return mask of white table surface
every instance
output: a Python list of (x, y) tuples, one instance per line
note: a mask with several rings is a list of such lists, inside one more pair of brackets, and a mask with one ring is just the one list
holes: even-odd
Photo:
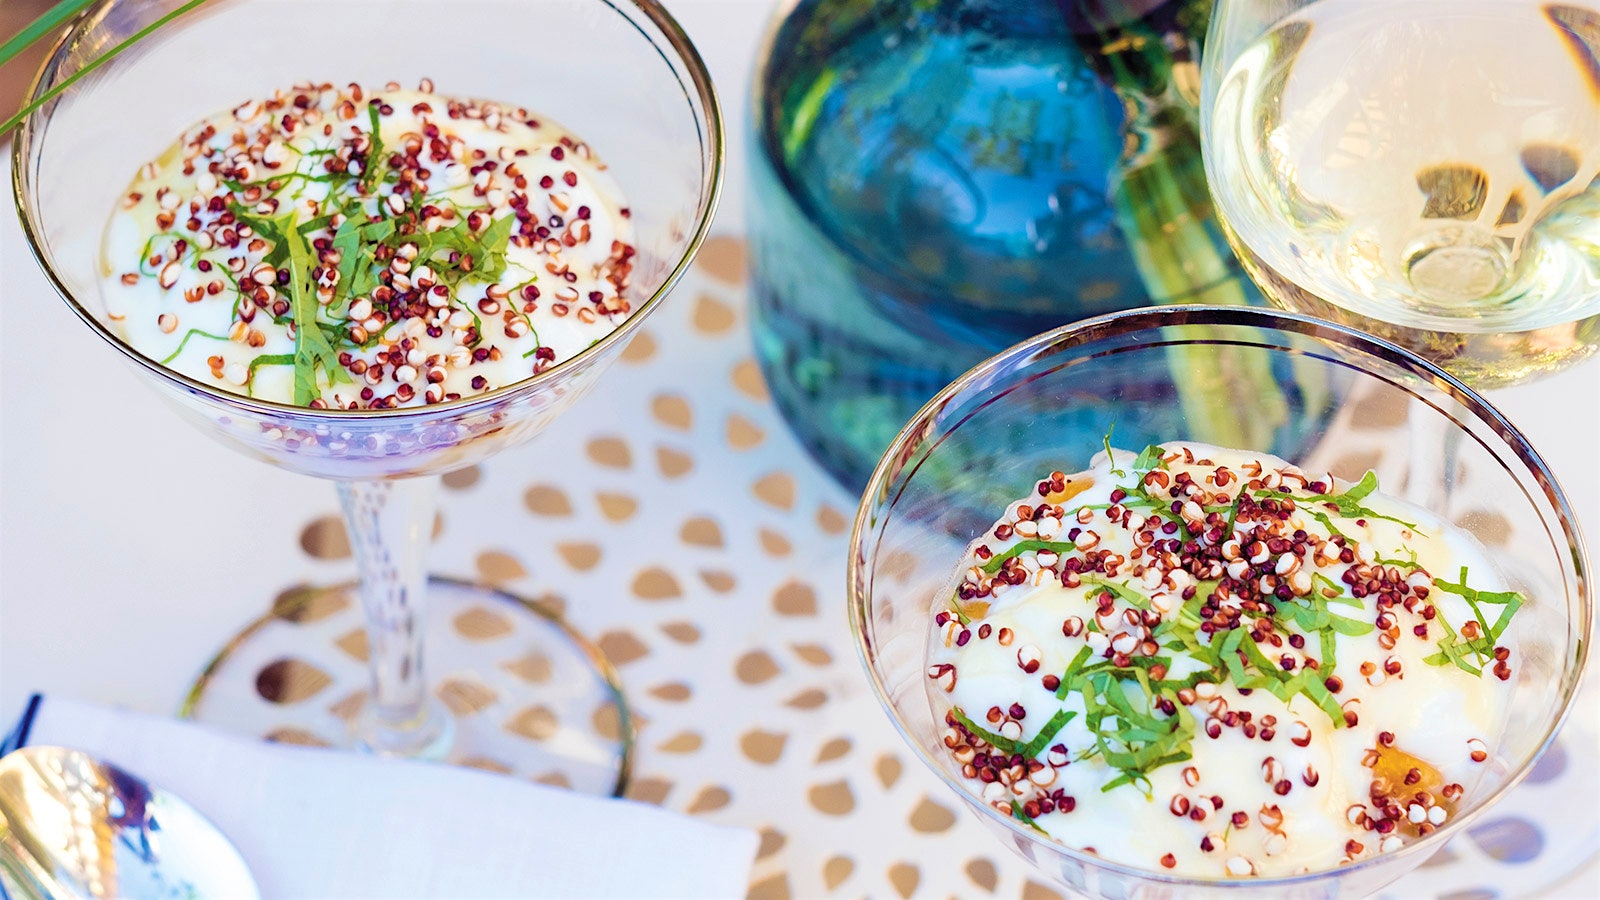
[[(9, 208), (0, 215), (0, 672), (0, 720), (12, 714), (32, 691), (46, 691), (153, 713), (172, 713), (203, 661), (288, 584), (346, 579), (350, 562), (317, 560), (302, 551), (298, 539), (307, 521), (338, 509), (329, 486), (248, 460), (184, 425), (68, 312), (36, 268)], [(1543, 452), (1568, 491), (1590, 536), (1600, 529), (1600, 361), (1528, 386), (1500, 392), (1494, 399)], [(737, 237), (743, 222), (746, 85), (755, 47), (772, 4), (764, 0), (670, 0), (669, 5), (706, 56), (723, 101), (731, 147), (725, 197), (714, 233)], [(812, 568), (823, 618), (804, 629), (823, 632), (835, 652), (828, 678), (844, 693), (866, 694), (843, 618), (843, 541), (835, 534), (813, 540), (796, 534), (794, 560)], [(821, 850), (806, 858), (809, 824), (785, 824), (736, 801), (715, 815), (719, 821), (787, 832), (788, 849), (768, 852), (756, 872), (761, 896), (820, 893)], [(526, 471), (548, 445), (574, 444), (598, 422), (615, 422), (614, 407), (632, 397), (624, 386), (603, 384), (538, 441), (486, 463), (487, 474)], [(803, 499), (850, 511), (852, 502), (810, 463), (768, 411), (765, 442), (744, 458), (771, 461), (793, 474)], [(475, 535), (448, 528), (432, 551), (435, 572), (471, 574), (480, 558)], [(973, 892), (971, 882), (940, 883), (942, 844), (928, 841), (900, 853), (924, 867), (919, 896)], [(986, 849), (1000, 869), (996, 894), (1038, 896), (1024, 866), (996, 844)], [(833, 729), (891, 735), (871, 702), (856, 702), (834, 713)], [(617, 623), (602, 603), (569, 606), (577, 627), (597, 634)], [(513, 496), (507, 496), (504, 513), (529, 543), (552, 540)], [(905, 885), (880, 868), (872, 878), (859, 873), (840, 888), (874, 897)], [(759, 579), (742, 579), (730, 600), (765, 605), (770, 587)], [(654, 752), (646, 734), (640, 770), (676, 772), (667, 751)], [(535, 569), (533, 587), (561, 591), (561, 571)], [(1567, 884), (1578, 896), (1600, 881), (1594, 866)], [(749, 356), (741, 310), (738, 330), (726, 337), (740, 358)], [(775, 859), (791, 867), (781, 892), (772, 886)], [(954, 831), (981, 841), (986, 835), (964, 821)], [(694, 800), (674, 794), (665, 805), (688, 808)], [(850, 831), (862, 839), (874, 834), (869, 822)], [(685, 319), (690, 297), (673, 298)]]

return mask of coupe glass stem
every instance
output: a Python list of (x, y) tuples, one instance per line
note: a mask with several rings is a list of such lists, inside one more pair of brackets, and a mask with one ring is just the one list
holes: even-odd
[(438, 476), (392, 480), (339, 482), (338, 489), (352, 550), (357, 562), (368, 643), (372, 686), (371, 695), (358, 724), (358, 738), (367, 749), (381, 754), (411, 757), (441, 757), (449, 745), (451, 718), (428, 695), (424, 666), (422, 623), (426, 588), (426, 549), (434, 520)]

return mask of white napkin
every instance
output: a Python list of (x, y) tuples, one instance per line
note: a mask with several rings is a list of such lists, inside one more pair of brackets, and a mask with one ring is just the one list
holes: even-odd
[(458, 767), (376, 758), (340, 751), (269, 744), (223, 734), (195, 724), (104, 708), (60, 698), (40, 701), (26, 735), (27, 746), (55, 745), (85, 750), (183, 798), (219, 827), (245, 857), (264, 897), (365, 897), (744, 898), (758, 837), (748, 830), (718, 826), (640, 803), (585, 796), (505, 776)]

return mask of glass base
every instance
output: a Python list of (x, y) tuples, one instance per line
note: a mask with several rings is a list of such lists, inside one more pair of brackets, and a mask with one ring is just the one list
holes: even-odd
[[(620, 796), (627, 786), (635, 737), (631, 717), (616, 673), (598, 649), (542, 604), (482, 586), (437, 577), (430, 579), (424, 612), (425, 662), (432, 699), (445, 717), (432, 757), (454, 764), (514, 775), (591, 794)], [(179, 715), (231, 731), (258, 735), (270, 741), (317, 746), (364, 748), (362, 714), (368, 696), (367, 639), (354, 582), (329, 587), (294, 589), (277, 598), (271, 611), (240, 632), (208, 663), (187, 696)]]

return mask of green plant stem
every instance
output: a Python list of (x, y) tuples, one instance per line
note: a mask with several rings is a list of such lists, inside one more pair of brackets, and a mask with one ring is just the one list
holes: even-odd
[(12, 38), (0, 46), (0, 65), (3, 65), (40, 38), (75, 16), (95, 0), (62, 0)]
[[(117, 56), (163, 26), (206, 2), (206, 0), (190, 0), (182, 6), (168, 13), (116, 45), (42, 94), (0, 125), (0, 137), (3, 137), (35, 111), (71, 87), (76, 81)], [(12, 41), (7, 42), (5, 49), (10, 49), (13, 43), (27, 36), (39, 23), (56, 14), (58, 6)], [(40, 35), (35, 33), (26, 43), (31, 43)], [(52, 25), (41, 29), (40, 34), (51, 29)]]

